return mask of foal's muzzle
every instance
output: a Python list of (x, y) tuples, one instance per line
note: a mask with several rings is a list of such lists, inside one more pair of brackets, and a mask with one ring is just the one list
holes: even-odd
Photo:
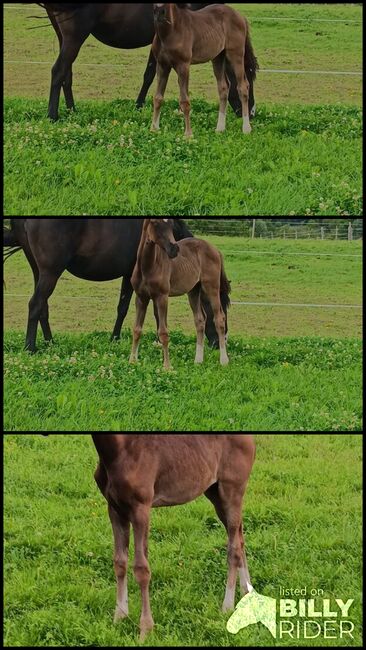
[(178, 255), (180, 250), (178, 245), (176, 244), (170, 243), (166, 251), (170, 259), (175, 259)]

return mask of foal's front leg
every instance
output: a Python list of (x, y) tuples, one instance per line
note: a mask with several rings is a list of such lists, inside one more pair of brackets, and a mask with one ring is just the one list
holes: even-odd
[(157, 90), (156, 94), (154, 98), (154, 111), (151, 129), (152, 132), (159, 131), (160, 129), (160, 115), (166, 89), (171, 69), (170, 67), (164, 66), (158, 62), (157, 65)]
[(149, 632), (153, 629), (154, 625), (150, 604), (149, 587), (151, 579), (151, 573), (148, 558), (148, 543), (150, 519), (150, 511), (151, 507), (148, 504), (140, 503), (135, 505), (131, 517), (132, 524), (134, 532), (135, 546), (135, 558), (134, 569), (135, 577), (141, 589), (142, 609), (140, 624), (140, 639), (142, 643)]
[(138, 354), (139, 344), (146, 315), (147, 310), (149, 302), (149, 298), (136, 295), (136, 319), (134, 328), (133, 333), (133, 341), (131, 354), (130, 359), (130, 363), (136, 363), (138, 360)]

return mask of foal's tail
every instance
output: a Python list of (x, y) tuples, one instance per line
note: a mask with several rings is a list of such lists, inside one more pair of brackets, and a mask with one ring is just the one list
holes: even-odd
[(221, 305), (226, 316), (227, 311), (231, 304), (230, 296), (231, 290), (231, 284), (227, 277), (224, 266), (223, 258), (222, 261), (221, 273), (220, 286), (220, 293)]
[(259, 68), (258, 60), (255, 55), (253, 46), (251, 40), (249, 28), (249, 24), (247, 22), (247, 35), (245, 49), (245, 67), (246, 75), (248, 80), (251, 85), (255, 82)]

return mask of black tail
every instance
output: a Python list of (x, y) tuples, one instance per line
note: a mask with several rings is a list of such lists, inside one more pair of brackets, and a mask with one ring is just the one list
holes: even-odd
[(231, 290), (231, 284), (226, 275), (224, 267), (224, 264), (222, 264), (221, 277), (220, 288), (220, 292), (221, 304), (224, 311), (225, 315), (227, 315), (227, 311), (231, 304), (230, 296)]
[(257, 58), (255, 55), (249, 32), (249, 24), (248, 27), (248, 32), (245, 50), (245, 69), (248, 80), (251, 85), (253, 84), (256, 79), (258, 70), (259, 70), (259, 66)]
[(54, 12), (73, 12), (83, 7), (86, 3), (35, 3), (39, 6), (47, 10)]
[(3, 254), (3, 263), (10, 257), (22, 249), (21, 245), (17, 238), (16, 234), (13, 228), (13, 224), (11, 220), (11, 225), (10, 229), (6, 227), (3, 228), (3, 248), (7, 249)]

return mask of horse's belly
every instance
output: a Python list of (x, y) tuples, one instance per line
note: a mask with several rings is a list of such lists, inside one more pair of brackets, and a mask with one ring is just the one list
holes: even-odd
[(213, 60), (222, 53), (225, 48), (225, 40), (218, 38), (220, 39), (214, 40), (211, 44), (207, 46), (203, 43), (199, 43), (198, 45), (193, 48), (192, 60), (192, 64), (199, 64), (206, 63)]
[(110, 258), (104, 260), (100, 258), (95, 259), (91, 258), (87, 258), (75, 257), (68, 266), (67, 269), (71, 274), (80, 279), (91, 281), (109, 281), (117, 279), (123, 276), (125, 272), (121, 267), (121, 265), (117, 259), (116, 264), (112, 264)]
[(194, 486), (192, 486), (192, 481), (187, 481), (187, 485), (181, 475), (179, 482), (176, 487), (173, 485), (165, 486), (163, 480), (161, 485), (157, 484), (153, 504), (153, 508), (183, 505), (196, 499), (206, 492), (209, 488), (217, 482), (217, 476), (196, 477)]
[(175, 297), (183, 295), (190, 292), (198, 283), (200, 279), (200, 269), (186, 259), (184, 256), (178, 256), (172, 263), (171, 279), (170, 284), (170, 296)]

